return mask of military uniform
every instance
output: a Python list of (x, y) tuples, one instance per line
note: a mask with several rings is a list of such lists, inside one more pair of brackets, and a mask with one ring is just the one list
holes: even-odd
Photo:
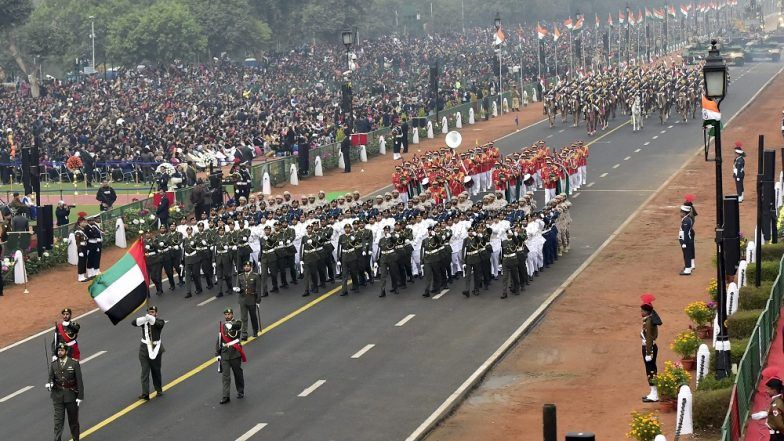
[(67, 352), (66, 356), (78, 361), (80, 360), (80, 352), (77, 339), (80, 328), (80, 324), (73, 320), (67, 321), (57, 321), (54, 332), (54, 338), (51, 346), (52, 348), (53, 358), (56, 357), (56, 350), (60, 344), (65, 344)]
[(82, 227), (77, 227), (74, 231), (74, 236), (77, 248), (78, 258), (77, 267), (78, 281), (82, 282), (87, 281), (87, 266), (88, 246), (87, 248), (88, 240), (87, 235)]
[(186, 237), (183, 242), (184, 260), (186, 287), (187, 292), (186, 297), (187, 298), (191, 297), (191, 289), (192, 283), (196, 288), (195, 294), (198, 295), (202, 293), (202, 288), (200, 275), (201, 267), (201, 257), (199, 254), (198, 244), (194, 235), (190, 237)]
[(249, 314), (253, 330), (253, 336), (257, 335), (259, 331), (259, 327), (258, 304), (262, 293), (260, 276), (250, 270), (244, 272), (238, 277), (239, 293), (240, 319), (242, 323), (242, 339), (245, 340), (248, 336), (247, 327), (248, 329), (248, 316)]
[[(183, 246), (182, 248), (183, 234), (176, 230), (171, 230), (167, 233), (165, 241), (170, 249), (165, 257), (167, 264), (177, 276), (179, 280), (179, 286), (185, 285), (184, 279), (183, 256)], [(170, 278), (170, 282), (173, 287), (174, 280)]]
[(238, 398), (244, 397), (244, 376), (241, 363), (247, 361), (243, 348), (239, 339), (240, 333), (240, 328), (243, 326), (239, 320), (230, 320), (221, 324), (216, 345), (216, 354), (219, 363), (222, 376), (222, 396), (221, 405), (229, 401), (231, 380), (231, 375), (234, 375), (236, 389)]
[(517, 245), (512, 237), (507, 236), (507, 239), (501, 242), (501, 256), (500, 256), (503, 272), (503, 289), (501, 298), (507, 298), (507, 291), (510, 291), (514, 294), (519, 294), (520, 285), (520, 281), (518, 268)]
[(161, 341), (161, 335), (165, 322), (159, 318), (148, 314), (131, 321), (132, 326), (142, 328), (142, 336), (139, 351), (139, 358), (141, 366), (141, 384), (142, 394), (139, 399), (149, 399), (149, 382), (150, 376), (152, 377), (153, 385), (159, 396), (163, 395), (161, 371), (162, 361), (162, 356), (165, 351)]
[(742, 202), (744, 198), (744, 189), (745, 167), (745, 154), (740, 146), (736, 145), (735, 151), (737, 155), (734, 161), (733, 166), (733, 176), (735, 181), (736, 187), (736, 193), (738, 196), (738, 201)]
[(148, 235), (148, 238), (144, 245), (146, 265), (149, 276), (156, 288), (156, 294), (160, 295), (163, 293), (162, 288), (161, 274), (162, 264), (162, 259), (159, 253), (159, 248), (164, 248), (158, 246), (157, 238)]
[(682, 219), (679, 234), (679, 241), (682, 250), (684, 262), (684, 270), (679, 274), (684, 275), (690, 275), (694, 264), (695, 254), (694, 236), (693, 225), (693, 220), (690, 214), (690, 207), (686, 206), (682, 206), (681, 209)]
[(100, 272), (100, 267), (102, 246), (103, 234), (101, 228), (95, 223), (95, 219), (91, 219), (91, 223), (84, 229), (87, 237), (87, 277), (90, 278), (97, 276)]
[[(300, 256), (305, 288), (303, 296), (307, 296), (318, 291), (319, 279), (318, 281), (319, 271), (319, 250), (320, 246), (317, 239), (312, 238), (313, 234), (309, 235), (306, 234), (301, 240)], [(323, 281), (323, 272), (321, 276)]]
[(276, 251), (277, 243), (274, 233), (263, 237), (262, 236), (260, 254), (260, 266), (262, 290), (262, 296), (268, 296), (267, 279), (271, 277), (272, 288), (271, 292), (278, 292), (277, 275), (279, 271)]
[(464, 239), (463, 260), (466, 266), (465, 273), (465, 288), (462, 294), (468, 297), (471, 291), (471, 280), (473, 275), (474, 283), (474, 287), (473, 291), (474, 295), (478, 295), (478, 289), (482, 284), (480, 280), (482, 276), (482, 261), (481, 254), (484, 250), (484, 245), (480, 237), (475, 236)]
[[(193, 241), (195, 244), (195, 248), (198, 252), (200, 270), (204, 275), (208, 290), (213, 288), (214, 283), (213, 260), (213, 242), (212, 235), (206, 230), (204, 231), (200, 231), (194, 234)], [(195, 271), (194, 274), (198, 275), (199, 271)]]
[(430, 293), (439, 290), (443, 283), (442, 278), (443, 274), (440, 267), (441, 252), (443, 248), (440, 235), (434, 233), (431, 228), (429, 236), (423, 240), (420, 253), (421, 253), (425, 276), (425, 289), (423, 295), (425, 297), (429, 297)]
[[(174, 259), (171, 253), (170, 237), (168, 232), (161, 232), (155, 239), (155, 243), (161, 267), (165, 273), (168, 279), (170, 290), (174, 290), (175, 286), (174, 273)], [(157, 286), (160, 295), (162, 292), (162, 287)], [(160, 280), (160, 277), (161, 272), (159, 268), (158, 272)]]
[(361, 244), (361, 240), (356, 237), (354, 232), (348, 232), (340, 235), (338, 242), (338, 257), (341, 263), (342, 283), (342, 291), (341, 296), (348, 295), (347, 285), (349, 277), (352, 279), (352, 291), (357, 291), (359, 282), (359, 274), (358, 255)]
[(371, 284), (374, 283), (374, 275), (372, 271), (371, 264), (372, 245), (373, 239), (373, 233), (369, 230), (365, 228), (360, 228), (356, 233), (357, 237), (362, 241), (358, 255), (359, 269), (363, 280), (362, 284), (364, 287), (364, 281), (370, 281)]
[(225, 286), (229, 295), (233, 288), (232, 279), (234, 272), (234, 268), (232, 262), (232, 249), (233, 243), (231, 237), (225, 233), (218, 233), (214, 242), (215, 250), (215, 261), (219, 292), (217, 296), (222, 298), (224, 291)]
[(66, 356), (62, 359), (56, 359), (50, 363), (49, 368), (47, 389), (49, 389), (54, 408), (54, 441), (61, 441), (66, 411), (68, 415), (68, 421), (72, 439), (78, 441), (80, 437), (80, 431), (78, 409), (79, 405), (84, 398), (84, 386), (79, 362)]
[(334, 247), (331, 240), (334, 233), (332, 226), (326, 226), (318, 230), (316, 234), (320, 243), (321, 249), (319, 253), (320, 261), (320, 265), (326, 272), (328, 282), (334, 282), (336, 272), (335, 267), (335, 261), (333, 253)]
[(380, 297), (385, 297), (386, 293), (385, 289), (388, 275), (391, 279), (392, 291), (395, 295), (398, 293), (397, 288), (399, 284), (399, 272), (395, 256), (395, 241), (390, 235), (386, 235), (379, 240), (378, 247), (378, 253), (376, 260), (379, 266), (381, 285)]
[(766, 422), (770, 433), (770, 441), (784, 441), (784, 401), (781, 394), (779, 394), (772, 397), (770, 405), (768, 410)]

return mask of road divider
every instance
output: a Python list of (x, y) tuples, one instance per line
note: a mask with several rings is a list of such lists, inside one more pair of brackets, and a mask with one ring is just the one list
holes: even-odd
[(236, 441), (246, 441), (248, 440), (257, 433), (267, 426), (267, 423), (259, 423), (242, 435), (235, 440)]
[(106, 351), (100, 351), (82, 360), (80, 360), (80, 364), (83, 365), (88, 362), (108, 352)]
[(354, 359), (358, 359), (359, 358), (366, 353), (376, 345), (374, 344), (368, 344), (351, 356), (350, 358)]
[(6, 402), (7, 401), (29, 390), (34, 388), (34, 386), (30, 385), (25, 387), (24, 387), (2, 398), (0, 398), (0, 403)]
[(401, 327), (403, 326), (409, 321), (415, 317), (415, 314), (409, 314), (394, 325), (396, 327)]
[(322, 379), (321, 379), (319, 380), (318, 380), (310, 386), (302, 391), (298, 396), (299, 397), (306, 397), (308, 396), (317, 389), (324, 384), (325, 384), (326, 380)]

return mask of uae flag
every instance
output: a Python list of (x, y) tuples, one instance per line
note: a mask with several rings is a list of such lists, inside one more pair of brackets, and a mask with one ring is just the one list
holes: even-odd
[(149, 279), (147, 271), (142, 240), (137, 240), (123, 257), (104, 273), (96, 277), (88, 289), (91, 296), (97, 305), (109, 318), (114, 325), (130, 315), (144, 304), (149, 294)]

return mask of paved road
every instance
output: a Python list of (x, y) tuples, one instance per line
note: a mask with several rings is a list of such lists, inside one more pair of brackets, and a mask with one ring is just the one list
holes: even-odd
[[(449, 395), (619, 226), (662, 181), (690, 157), (703, 138), (698, 122), (660, 125), (651, 118), (642, 133), (634, 133), (621, 117), (593, 139), (588, 184), (575, 197), (572, 251), (536, 278), (524, 295), (501, 301), (499, 282), (478, 297), (463, 298), (461, 279), (439, 298), (423, 299), (421, 282), (396, 296), (378, 299), (374, 288), (344, 298), (331, 291), (319, 298), (302, 299), (298, 288), (263, 299), (262, 307), (265, 335), (246, 346), (250, 361), (245, 366), (246, 398), (219, 407), (220, 381), (211, 355), (223, 307), (236, 304), (233, 298), (216, 299), (200, 306), (209, 296), (184, 300), (182, 289), (155, 300), (167, 322), (163, 337), (165, 351), (163, 367), (167, 396), (144, 403), (134, 400), (139, 393), (138, 330), (123, 322), (114, 328), (100, 312), (82, 319), (81, 349), (85, 358), (97, 355), (83, 365), (87, 394), (81, 410), (83, 431), (90, 431), (88, 439), (137, 440), (235, 439), (270, 440), (390, 440), (406, 438)], [(44, 337), (38, 337), (0, 353), (0, 424), (18, 439), (38, 440), (50, 438), (52, 411), (45, 389)], [(733, 69), (734, 82), (721, 108), (727, 120), (783, 66), (770, 63), (755, 63)], [(497, 142), (505, 153), (544, 138), (551, 146), (561, 146), (578, 139), (589, 140), (583, 127), (558, 126), (551, 130), (544, 122)], [(54, 319), (61, 305), (51, 305)], [(673, 253), (678, 250), (673, 232)]]

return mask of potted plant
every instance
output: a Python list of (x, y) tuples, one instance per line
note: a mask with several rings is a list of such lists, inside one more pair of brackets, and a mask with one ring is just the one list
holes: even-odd
[(639, 441), (653, 441), (657, 435), (662, 434), (661, 424), (657, 417), (653, 412), (645, 413), (634, 411), (632, 413), (632, 421), (630, 424), (631, 431), (627, 433), (627, 437)]
[(717, 301), (718, 291), (718, 286), (717, 281), (714, 277), (713, 279), (711, 279), (707, 288), (707, 291), (713, 301)]
[(684, 384), (690, 384), (691, 376), (682, 366), (671, 361), (666, 361), (664, 370), (655, 375), (654, 382), (657, 387), (660, 400), (660, 409), (664, 412), (675, 412), (677, 404), (676, 401), (679, 388)]
[(681, 356), (681, 363), (686, 370), (694, 370), (696, 362), (695, 358), (696, 352), (702, 342), (698, 337), (694, 330), (690, 329), (679, 333), (671, 343), (670, 347), (673, 351)]
[(712, 320), (714, 315), (714, 311), (707, 302), (698, 301), (689, 304), (684, 310), (694, 325), (694, 329), (698, 335), (700, 339), (712, 338), (712, 327), (708, 325)]

